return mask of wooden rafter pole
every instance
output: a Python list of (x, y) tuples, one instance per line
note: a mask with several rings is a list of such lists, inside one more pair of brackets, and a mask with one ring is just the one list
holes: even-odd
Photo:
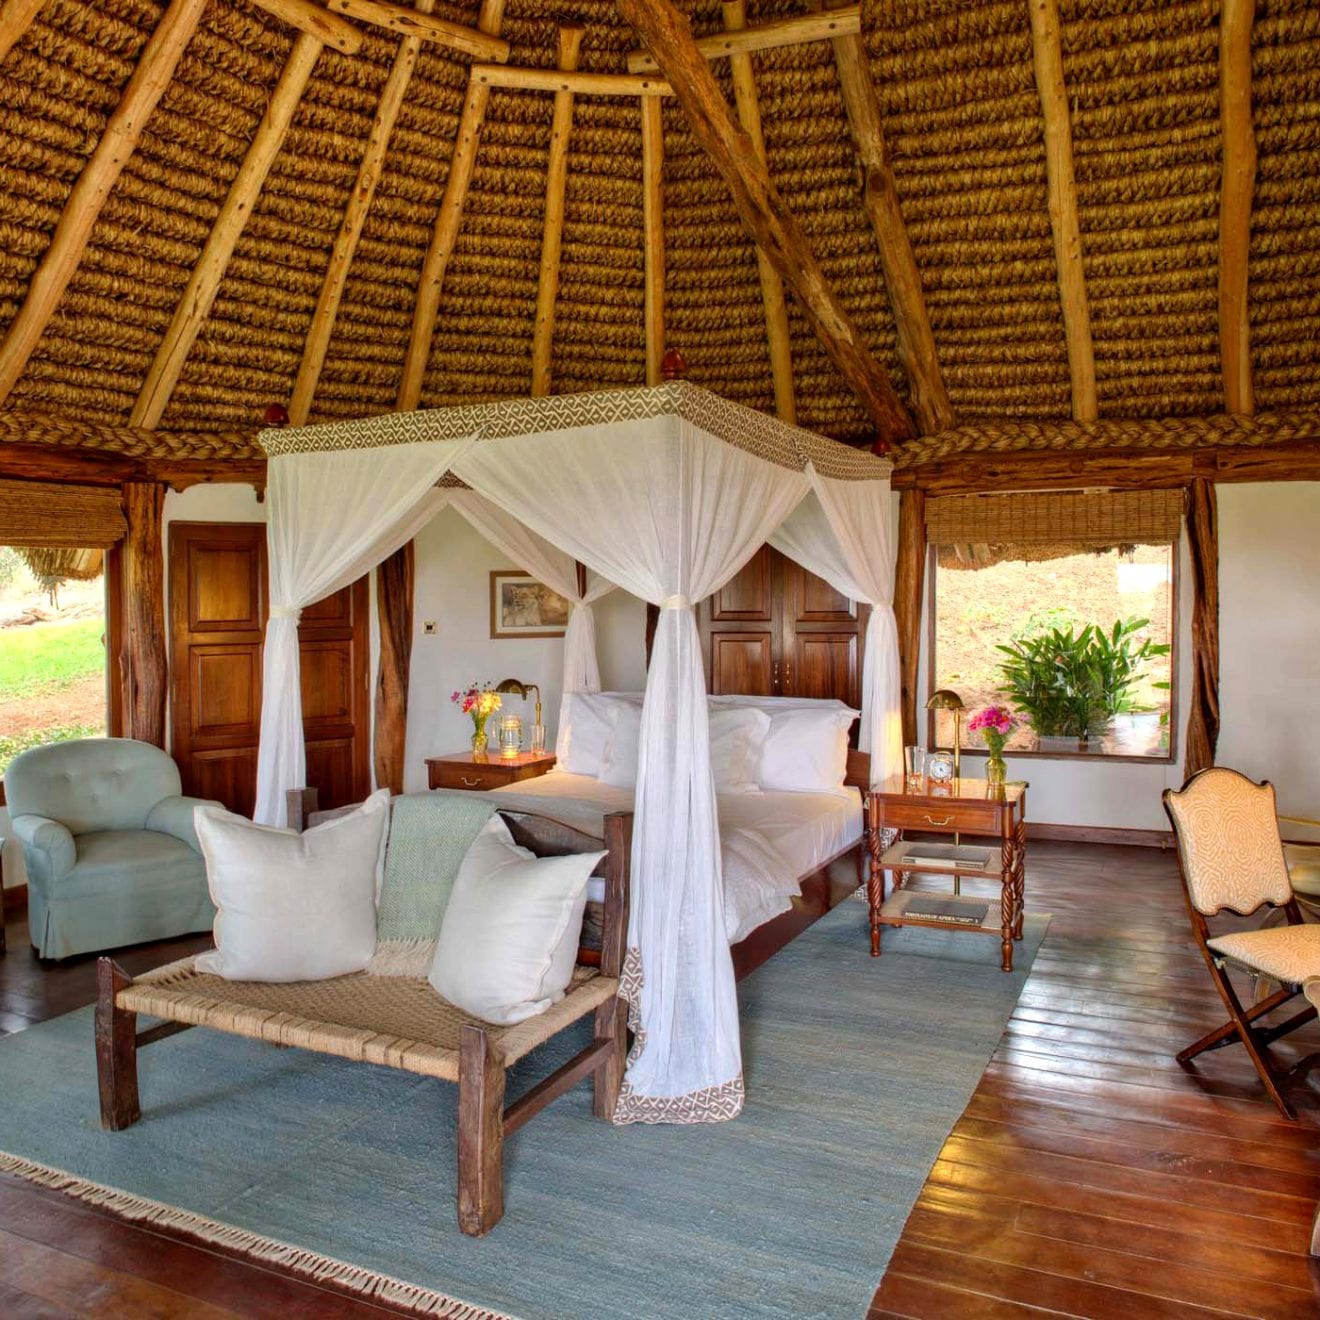
[(1255, 0), (1221, 0), (1220, 25), (1220, 108), (1222, 147), (1222, 172), (1219, 223), (1219, 331), (1225, 406), (1228, 413), (1250, 415), (1255, 412), (1248, 309), (1248, 278), (1251, 216), (1256, 168), (1256, 147), (1252, 114), (1252, 60), (1251, 45)]
[[(783, 281), (765, 252), (758, 246), (757, 258), (777, 416), (790, 424), (796, 424), (796, 409), (793, 380), (790, 330)], [(750, 139), (763, 169), (769, 169), (751, 54), (738, 50), (729, 55), (738, 119)], [(727, 33), (746, 29), (746, 0), (726, 0), (722, 5), (722, 17)]]
[[(450, 161), (442, 200), (419, 278), (412, 325), (396, 402), (399, 411), (412, 411), (419, 406), (427, 362), (429, 358), (446, 270), (458, 234), (491, 90), (470, 78)], [(499, 33), (502, 23), (505, 0), (482, 0), (477, 27), (489, 36)]]
[(478, 60), (506, 61), (510, 52), (509, 44), (486, 31), (479, 22), (476, 29), (434, 16), (430, 8), (418, 5), (414, 8), (384, 0), (329, 0), (328, 8), (393, 33), (436, 44)]
[[(555, 306), (558, 294), (569, 146), (574, 102), (573, 91), (555, 91), (546, 182), (542, 248), (533, 334), (531, 395), (539, 398), (550, 393)], [(558, 42), (558, 67), (563, 70), (576, 69), (584, 28), (576, 24), (560, 26)]]
[(130, 414), (129, 425), (152, 428), (158, 425), (177, 384), (187, 358), (209, 313), (230, 261), (270, 169), (283, 144), (288, 127), (324, 45), (320, 38), (301, 31), (294, 43), (261, 122), (216, 219)]
[[(697, 51), (707, 59), (725, 58), (737, 53), (750, 53), (856, 34), (861, 31), (861, 4), (854, 3), (820, 12), (812, 12), (758, 24), (741, 30), (714, 34), (695, 41)], [(631, 73), (654, 71), (658, 66), (649, 51), (641, 49), (628, 53), (628, 68)]]
[(22, 37), (31, 25), (45, 0), (4, 0), (3, 7), (0, 7), (0, 61), (3, 61), (13, 47)]
[(703, 57), (696, 48), (689, 25), (670, 0), (617, 0), (618, 11), (640, 35), (675, 91), (696, 137), (726, 181), (743, 225), (795, 295), (828, 354), (858, 396), (884, 444), (898, 443), (913, 436), (912, 422), (886, 374), (872, 354), (822, 270), (802, 230), (781, 199), (746, 132), (741, 129)]
[(1084, 422), (1094, 420), (1098, 414), (1094, 353), (1084, 272), (1077, 204), (1070, 112), (1063, 68), (1058, 0), (1028, 0), (1032, 31), (1034, 67), (1044, 126), (1048, 199), (1070, 372), (1073, 419)]
[(956, 420), (943, 380), (920, 277), (899, 202), (896, 185), (884, 136), (881, 113), (863, 39), (857, 33), (834, 38), (832, 45), (845, 107), (864, 172), (863, 202), (875, 236), (884, 279), (896, 327), (898, 353), (909, 381), (912, 405), (920, 430), (927, 435), (952, 427)]
[(80, 261), (96, 221), (112, 188), (135, 150), (147, 121), (173, 76), (178, 63), (199, 21), (207, 0), (172, 0), (150, 37), (120, 101), (72, 191), (46, 251), (31, 279), (25, 299), (0, 345), (0, 402), (7, 398), (25, 368)]
[(646, 384), (653, 387), (662, 383), (661, 365), (665, 349), (664, 311), (665, 256), (663, 220), (663, 167), (664, 153), (662, 103), (658, 97), (643, 97), (641, 101), (644, 253), (644, 320)]
[(601, 96), (670, 96), (673, 92), (666, 80), (654, 76), (587, 72), (491, 64), (477, 64), (472, 67), (472, 78), (488, 87), (528, 91), (561, 92)]
[[(353, 259), (384, 167), (390, 140), (413, 74), (421, 47), (421, 38), (412, 34), (403, 36), (379, 100), (359, 170), (340, 225), (304, 346), (302, 358), (288, 405), (290, 425), (301, 426), (307, 421), (322, 371)], [(431, 10), (434, 0), (416, 0), (419, 14)]]

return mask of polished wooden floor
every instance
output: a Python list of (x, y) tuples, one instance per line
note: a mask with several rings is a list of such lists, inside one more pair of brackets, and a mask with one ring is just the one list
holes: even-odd
[[(1221, 1019), (1216, 998), (1189, 936), (1172, 857), (1149, 849), (1036, 843), (1029, 858), (1028, 908), (1053, 914), (1050, 931), (997, 1053), (928, 1180), (873, 1302), (871, 1316), (967, 1318), (1029, 1315), (1306, 1317), (1320, 1315), (1320, 1272), (1306, 1255), (1312, 1218), (1320, 1192), (1320, 1099), (1307, 1101), (1299, 1124), (1287, 1124), (1265, 1101), (1239, 1049), (1214, 1052), (1193, 1072), (1177, 1067), (1172, 1054)], [(385, 1314), (381, 1309), (158, 1232), (137, 1228), (54, 1192), (0, 1177), (0, 1317), (343, 1317)], [(0, 1031), (13, 1032), (91, 1001), (93, 960), (49, 967), (32, 959), (20, 913), (10, 915), (8, 955), (0, 959)], [(205, 941), (180, 941), (126, 952), (120, 959), (131, 973), (182, 955)], [(1320, 1030), (1299, 1035), (1300, 1049), (1320, 1049)], [(883, 1115), (877, 1115), (877, 1150), (883, 1150)]]

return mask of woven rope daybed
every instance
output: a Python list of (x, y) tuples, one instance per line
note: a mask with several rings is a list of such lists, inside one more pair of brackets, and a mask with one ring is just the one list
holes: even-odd
[[(592, 1076), (594, 1114), (608, 1121), (614, 1114), (626, 1054), (626, 1013), (617, 993), (627, 925), (627, 881), (633, 816), (622, 813), (606, 817), (604, 872), (606, 891), (599, 968), (579, 964), (564, 998), (539, 1015), (505, 1028), (484, 1023), (443, 1000), (425, 979), (354, 974), (321, 981), (278, 984), (230, 981), (196, 970), (194, 956), (131, 978), (109, 957), (99, 960), (96, 1041), (102, 1125), (116, 1131), (131, 1125), (141, 1116), (136, 1063), (137, 1049), (195, 1026), (445, 1080), (458, 1085), (458, 1220), (464, 1233), (483, 1235), (503, 1216), (502, 1139), (563, 1093)], [(504, 1103), (506, 1069), (568, 1027), (594, 1013), (594, 1040), (508, 1107)], [(598, 849), (599, 843), (552, 821), (517, 813), (518, 839), (542, 856)], [(138, 1013), (162, 1020), (158, 1025), (137, 1030)]]

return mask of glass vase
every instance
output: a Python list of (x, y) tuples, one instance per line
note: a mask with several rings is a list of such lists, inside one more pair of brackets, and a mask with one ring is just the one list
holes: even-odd
[(479, 717), (473, 716), (474, 732), (471, 741), (472, 756), (476, 760), (485, 760), (488, 742), (486, 731), (486, 716)]
[(994, 786), (1004, 784), (1006, 776), (1006, 765), (1002, 754), (993, 751), (986, 762), (986, 779), (988, 784)]

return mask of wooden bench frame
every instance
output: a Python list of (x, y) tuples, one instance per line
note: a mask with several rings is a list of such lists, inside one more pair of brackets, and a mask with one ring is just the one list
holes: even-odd
[[(626, 1004), (617, 994), (587, 1012), (594, 1012), (594, 1037), (590, 1045), (505, 1107), (506, 1071), (488, 1031), (479, 1024), (465, 1024), (460, 1031), (458, 1091), (457, 1188), (458, 1223), (464, 1233), (480, 1237), (494, 1227), (503, 1215), (503, 1139), (589, 1075), (593, 1080), (593, 1112), (600, 1119), (612, 1121), (623, 1077), (628, 1043)], [(112, 958), (99, 959), (95, 1035), (102, 1126), (116, 1132), (134, 1124), (141, 1116), (137, 1068), (137, 1050), (189, 1028), (194, 1023), (167, 1020), (139, 1032), (136, 1013), (120, 1006), (121, 995), (134, 981)], [(605, 817), (605, 896), (600, 975), (618, 980), (622, 970), (628, 918), (630, 853), (633, 818), (631, 811)], [(520, 843), (548, 856), (597, 849), (600, 843), (554, 822), (519, 812), (510, 822)], [(299, 829), (315, 810), (315, 789), (292, 793), (290, 818)]]

